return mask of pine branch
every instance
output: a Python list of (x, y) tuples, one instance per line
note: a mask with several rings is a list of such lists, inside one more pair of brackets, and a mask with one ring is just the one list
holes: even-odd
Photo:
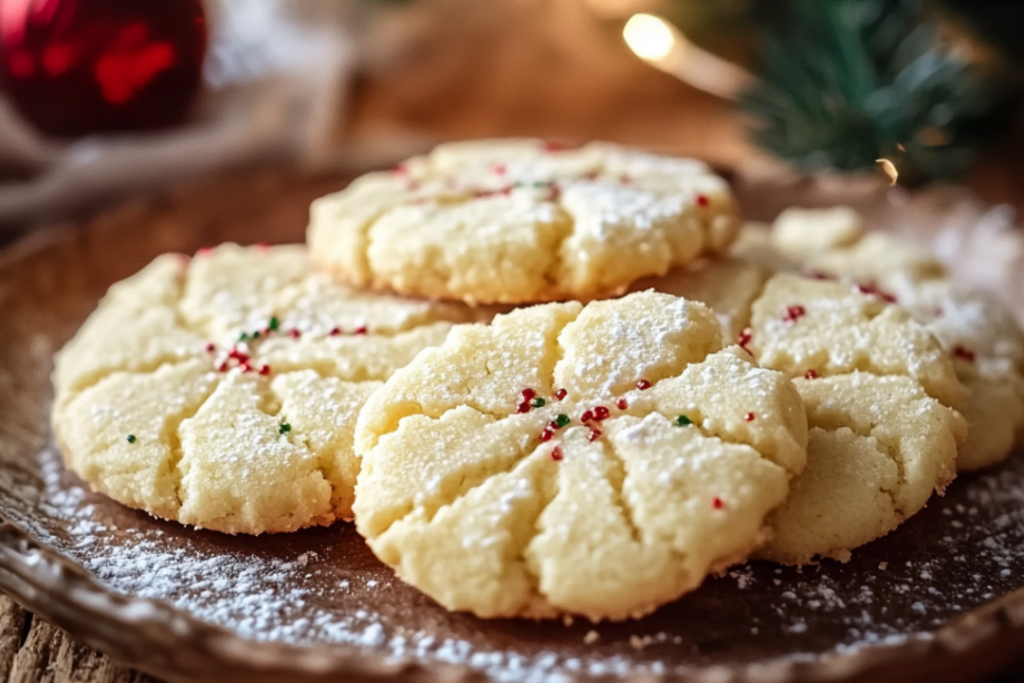
[(901, 180), (912, 183), (955, 176), (967, 168), (984, 136), (986, 120), (994, 109), (986, 81), (968, 64), (937, 46), (935, 26), (926, 20), (920, 0), (795, 0), (789, 4), (783, 23), (767, 36), (761, 63), (761, 81), (741, 98), (741, 104), (756, 120), (753, 139), (766, 150), (808, 172), (828, 168), (855, 171), (874, 167), (878, 158), (892, 159), (901, 173)]

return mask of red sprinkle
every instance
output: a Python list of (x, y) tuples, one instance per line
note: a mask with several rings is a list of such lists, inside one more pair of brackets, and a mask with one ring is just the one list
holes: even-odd
[(601, 421), (608, 418), (610, 415), (610, 411), (607, 407), (603, 406), (596, 406), (593, 410), (593, 419), (596, 421)]
[(566, 145), (558, 141), (554, 140), (544, 140), (542, 144), (544, 152), (551, 153), (559, 152), (567, 149)]
[(818, 280), (825, 280), (829, 281), (835, 279), (835, 277), (827, 273), (820, 271), (811, 271), (808, 275), (810, 278)]
[(265, 364), (260, 367), (259, 372), (260, 376), (266, 376), (271, 373), (271, 369), (269, 365)]
[(705, 208), (709, 206), (710, 202), (707, 196), (703, 195), (698, 195), (695, 197), (695, 201), (698, 206)]
[(494, 163), (491, 168), (492, 172), (498, 175), (503, 175), (507, 173), (507, 166), (502, 163)]
[(215, 352), (216, 348), (215, 344), (213, 342), (209, 342), (206, 346), (206, 351), (210, 353), (211, 353)]
[(391, 172), (396, 175), (406, 175), (408, 172), (408, 167), (405, 162), (401, 162), (392, 167)]
[(889, 303), (896, 303), (897, 301), (896, 296), (881, 290), (876, 286), (872, 284), (862, 284), (858, 283), (855, 287), (860, 294), (879, 296), (878, 297)]
[(289, 336), (293, 339), (299, 339), (301, 336), (301, 332), (297, 329), (291, 329), (289, 332)]
[(228, 369), (228, 365), (226, 361), (222, 361), (217, 367), (217, 371), (220, 372), (226, 372)]
[(755, 413), (751, 412), (747, 412), (744, 417), (745, 421), (750, 422), (754, 421), (756, 417)]
[(546, 442), (550, 440), (554, 435), (554, 431), (550, 427), (546, 427), (539, 436), (540, 442)]
[(749, 353), (752, 353), (749, 347), (753, 337), (753, 328), (747, 327), (739, 333), (737, 340), (738, 345), (744, 350)]
[(589, 409), (582, 414), (581, 418), (581, 422), (585, 423), (590, 421), (594, 419), (594, 412)]
[(602, 433), (600, 430), (592, 429), (591, 430), (588, 436), (588, 439), (591, 443), (601, 437)]
[(202, 247), (196, 251), (196, 257), (204, 257), (208, 255), (212, 251), (212, 247)]
[(647, 380), (642, 378), (636, 383), (636, 387), (641, 391), (649, 389), (653, 385)]
[(268, 250), (269, 246), (267, 242), (259, 242), (254, 245), (257, 250), (263, 252)]
[(359, 335), (363, 335), (367, 334), (368, 331), (366, 326), (362, 325), (355, 329), (354, 334)]
[(517, 414), (524, 414), (530, 412), (531, 408), (529, 401), (523, 401), (518, 405), (517, 410)]
[(536, 391), (531, 388), (526, 388), (522, 390), (522, 395), (525, 400), (528, 401), (536, 397), (537, 394)]
[(554, 397), (558, 400), (563, 400), (567, 395), (567, 391), (564, 387), (555, 392)]
[(551, 455), (552, 459), (556, 461), (561, 461), (564, 457), (562, 449), (560, 446), (557, 446), (552, 450)]
[(330, 336), (338, 336), (342, 333), (339, 327), (336, 326), (331, 329), (330, 333)]
[(712, 499), (712, 507), (717, 510), (721, 510), (724, 506), (724, 502), (717, 496)]
[(618, 409), (622, 410), (626, 410), (628, 407), (628, 403), (626, 399), (624, 398), (620, 398), (617, 402), (616, 406), (617, 404)]
[(809, 369), (805, 374), (805, 378), (809, 380), (815, 379), (819, 377), (818, 373), (813, 369)]
[(787, 307), (782, 321), (789, 323), (794, 323), (804, 316), (806, 315), (806, 309), (800, 305), (795, 305)]
[(972, 351), (961, 345), (956, 345), (952, 351), (955, 357), (971, 362), (975, 361), (976, 354)]

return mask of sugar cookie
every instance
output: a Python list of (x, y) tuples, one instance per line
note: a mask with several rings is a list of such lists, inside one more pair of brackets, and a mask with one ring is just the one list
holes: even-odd
[(379, 558), (396, 569), (399, 576), (451, 610), (467, 610), (484, 617), (583, 615), (593, 620), (639, 617), (697, 587), (708, 573), (743, 559), (764, 540), (763, 517), (786, 497), (789, 478), (804, 468), (807, 418), (793, 386), (781, 373), (761, 369), (738, 347), (722, 350), (718, 321), (704, 305), (646, 291), (610, 301), (540, 305), (497, 317), (492, 326), (458, 326), (441, 347), (426, 350), (371, 396), (360, 415), (356, 431), (357, 452), (363, 456), (355, 506), (357, 526)]

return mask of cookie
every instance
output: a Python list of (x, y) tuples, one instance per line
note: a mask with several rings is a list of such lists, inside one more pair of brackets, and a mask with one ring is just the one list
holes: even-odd
[(809, 435), (807, 467), (792, 483), (787, 501), (770, 515), (774, 537), (758, 551), (758, 556), (790, 564), (803, 564), (818, 556), (848, 560), (851, 550), (885, 534), (922, 508), (934, 490), (942, 491), (955, 474), (958, 444), (964, 440), (964, 421), (956, 409), (970, 405), (949, 356), (925, 326), (915, 322), (907, 312), (875, 294), (859, 291), (852, 285), (785, 274), (769, 276), (767, 267), (737, 258), (710, 263), (700, 272), (664, 278), (655, 285), (672, 294), (694, 297), (724, 308), (718, 313), (723, 328), (730, 331), (749, 321), (737, 338), (763, 365), (791, 376), (807, 408)]
[[(864, 234), (860, 217), (848, 209), (830, 210), (790, 210), (779, 217), (769, 235), (777, 264), (788, 258), (791, 269), (811, 271), (847, 282), (858, 288), (898, 303), (939, 340), (952, 358), (958, 376), (971, 395), (963, 411), (970, 427), (967, 441), (961, 446), (957, 466), (960, 471), (974, 470), (1001, 463), (1021, 440), (1024, 429), (1024, 333), (1006, 308), (990, 293), (953, 283), (947, 276), (944, 265), (928, 252), (887, 233)], [(846, 216), (846, 225), (837, 229), (837, 215)], [(763, 240), (764, 231), (756, 238), (745, 238), (746, 242)]]
[(663, 294), (644, 292), (609, 301), (539, 305), (497, 317), (492, 326), (457, 326), (442, 346), (425, 351), (370, 396), (356, 426), (356, 449), (363, 459), (355, 503), (357, 527), (376, 555), (402, 578), (449, 609), (469, 611), (481, 617), (554, 617), (574, 613), (595, 620), (637, 618), (697, 587), (707, 574), (743, 559), (764, 540), (764, 517), (786, 497), (789, 479), (804, 467), (806, 440), (806, 416), (793, 385), (780, 373), (761, 369), (738, 346), (722, 350), (718, 321), (706, 306)]
[(736, 206), (725, 182), (700, 162), (636, 152), (605, 143), (593, 143), (578, 149), (557, 149), (538, 140), (491, 140), (441, 145), (428, 155), (412, 158), (389, 173), (372, 173), (356, 180), (347, 188), (313, 203), (307, 240), (318, 263), (343, 281), (361, 287), (439, 299), (460, 299), (470, 303), (524, 303), (571, 299), (585, 300), (619, 294), (638, 278), (660, 274), (726, 248), (739, 228)]
[(794, 481), (789, 497), (770, 517), (774, 535), (758, 555), (789, 564), (804, 564), (816, 556), (847, 560), (852, 549), (886, 534), (924, 507), (933, 490), (941, 494), (956, 475), (957, 448), (966, 436), (966, 426), (959, 411), (967, 401), (966, 390), (958, 380), (951, 361), (936, 339), (903, 309), (873, 295), (863, 294), (844, 284), (783, 274), (773, 277), (753, 305), (746, 345), (763, 366), (779, 370), (793, 378), (806, 407), (810, 431), (807, 470)]
[(163, 255), (136, 275), (112, 287), (102, 303), (56, 358), (53, 426), (68, 465), (95, 489), (126, 505), (188, 525), (232, 533), (284, 532), (352, 517), (353, 488), (359, 463), (353, 452), (353, 434), (357, 412), (372, 391), (425, 347), (441, 343), (454, 321), (472, 320), (483, 313), (466, 308), (357, 292), (314, 272), (304, 247), (245, 248), (228, 244), (193, 257)]

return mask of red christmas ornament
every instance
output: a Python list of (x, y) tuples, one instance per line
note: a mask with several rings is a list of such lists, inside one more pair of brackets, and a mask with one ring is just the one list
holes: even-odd
[(101, 131), (146, 129), (170, 126), (183, 120), (199, 88), (207, 41), (207, 30), (202, 0), (0, 0), (0, 81), (13, 104), (42, 131), (55, 136), (78, 136)]

